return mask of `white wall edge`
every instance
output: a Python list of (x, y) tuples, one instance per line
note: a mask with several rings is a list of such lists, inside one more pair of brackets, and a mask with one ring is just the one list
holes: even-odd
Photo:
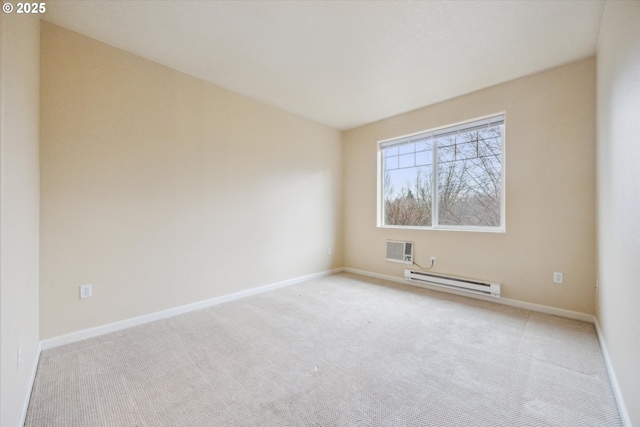
[(614, 370), (602, 332), (598, 322), (597, 317), (594, 316), (594, 325), (603, 356), (605, 364), (618, 408), (624, 427), (633, 427), (621, 390), (620, 390), (616, 375)]
[(198, 310), (239, 299), (294, 285), (307, 281), (337, 273), (343, 270), (338, 268), (265, 285), (234, 293), (157, 312), (78, 331), (44, 340), (40, 342), (41, 350), (45, 350), (114, 332), (145, 324), (155, 321)]
[(40, 356), (42, 349), (41, 342), (37, 344), (36, 352), (34, 362), (32, 368), (27, 391), (23, 405), (19, 426), (23, 427), (26, 420), (26, 417), (31, 395), (35, 381)]
[(406, 285), (422, 287), (428, 289), (486, 301), (515, 307), (581, 321), (590, 323), (594, 323), (594, 315), (567, 310), (549, 306), (531, 303), (513, 299), (489, 297), (472, 293), (445, 288), (437, 286), (432, 286), (428, 284), (418, 284), (415, 282), (406, 280), (404, 277), (399, 277), (376, 273), (350, 268), (343, 268), (343, 271), (361, 275), (404, 284)]

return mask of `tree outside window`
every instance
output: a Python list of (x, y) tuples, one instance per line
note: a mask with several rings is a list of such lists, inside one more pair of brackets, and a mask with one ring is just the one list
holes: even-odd
[(379, 207), (382, 211), (382, 226), (477, 229), (498, 230), (503, 228), (503, 169), (502, 165), (504, 122), (505, 116), (501, 115), (423, 133), (409, 137), (380, 142), (381, 170), (381, 191)]

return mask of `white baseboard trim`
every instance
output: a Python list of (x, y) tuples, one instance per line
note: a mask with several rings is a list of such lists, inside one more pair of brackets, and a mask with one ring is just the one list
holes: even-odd
[(343, 270), (338, 268), (265, 285), (250, 289), (230, 294), (169, 309), (103, 325), (47, 339), (40, 342), (41, 350), (45, 350), (110, 333), (115, 332), (140, 325), (213, 306), (223, 303), (263, 293), (277, 289), (294, 285), (303, 282), (337, 273)]
[(19, 424), (19, 427), (23, 427), (26, 420), (26, 417), (31, 395), (36, 375), (39, 362), (40, 355), (42, 350), (41, 343), (38, 343), (36, 350), (36, 354), (32, 368), (27, 391), (24, 401)]
[(594, 316), (589, 314), (562, 309), (554, 307), (531, 303), (513, 299), (488, 297), (481, 295), (434, 286), (423, 284), (418, 285), (414, 282), (409, 282), (403, 277), (399, 277), (376, 273), (350, 268), (343, 268), (343, 271), (361, 275), (395, 282), (409, 285), (422, 287), (436, 291), (444, 292), (467, 297), (501, 304), (529, 310), (587, 322), (594, 323)]
[(630, 418), (623, 396), (618, 383), (617, 379), (602, 332), (598, 322), (597, 317), (594, 316), (594, 324), (606, 367), (610, 380), (618, 408), (624, 427), (633, 427)]
[(562, 317), (589, 323), (594, 323), (594, 316), (590, 314), (568, 310), (555, 307), (526, 302), (518, 300), (506, 298), (500, 298), (497, 302), (511, 306)]

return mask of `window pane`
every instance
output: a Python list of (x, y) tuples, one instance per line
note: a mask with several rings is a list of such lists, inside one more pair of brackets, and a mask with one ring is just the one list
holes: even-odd
[(392, 156), (396, 156), (399, 154), (398, 151), (398, 147), (393, 147), (384, 150), (384, 156), (387, 157)]
[(384, 166), (386, 170), (397, 169), (398, 167), (398, 156), (389, 156), (391, 157), (386, 157), (384, 160)]
[(458, 143), (456, 146), (456, 160), (460, 160), (465, 159), (474, 158), (478, 156), (477, 144), (475, 140), (470, 142), (462, 143)]
[(498, 127), (490, 128), (484, 131), (479, 132), (479, 147), (480, 155), (500, 155), (501, 149), (501, 135), (499, 126)]
[[(493, 143), (485, 143), (483, 152), (478, 151), (474, 157), (470, 155), (471, 151), (466, 148), (467, 143), (457, 144), (461, 148), (457, 151), (464, 154), (465, 158), (460, 158), (451, 162), (439, 164), (438, 179), (438, 219), (440, 225), (473, 226), (487, 226), (496, 227), (501, 225), (501, 158), (499, 154), (500, 146)], [(475, 135), (465, 134), (462, 139), (468, 141), (475, 139)], [(496, 156), (489, 147), (497, 150)]]
[(415, 144), (406, 144), (399, 147), (398, 146), (399, 152), (399, 154), (403, 154), (414, 153), (415, 151)]
[(426, 151), (421, 151), (416, 153), (416, 165), (419, 166), (431, 165), (433, 161), (433, 155), (432, 150), (428, 150)]
[(401, 168), (414, 167), (415, 165), (415, 157), (414, 153), (410, 153), (412, 154), (407, 154), (399, 156), (399, 167)]
[[(387, 169), (384, 171), (383, 192), (384, 225), (428, 226), (432, 226), (432, 166), (417, 167), (413, 166), (407, 168), (392, 170)], [(410, 157), (412, 166), (414, 154), (399, 157)]]

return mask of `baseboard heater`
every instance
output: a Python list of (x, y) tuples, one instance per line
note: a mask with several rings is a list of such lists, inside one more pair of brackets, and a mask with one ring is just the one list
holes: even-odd
[(417, 285), (426, 284), (477, 294), (498, 298), (500, 298), (500, 284), (484, 282), (476, 280), (456, 277), (405, 269), (404, 273), (405, 279)]

